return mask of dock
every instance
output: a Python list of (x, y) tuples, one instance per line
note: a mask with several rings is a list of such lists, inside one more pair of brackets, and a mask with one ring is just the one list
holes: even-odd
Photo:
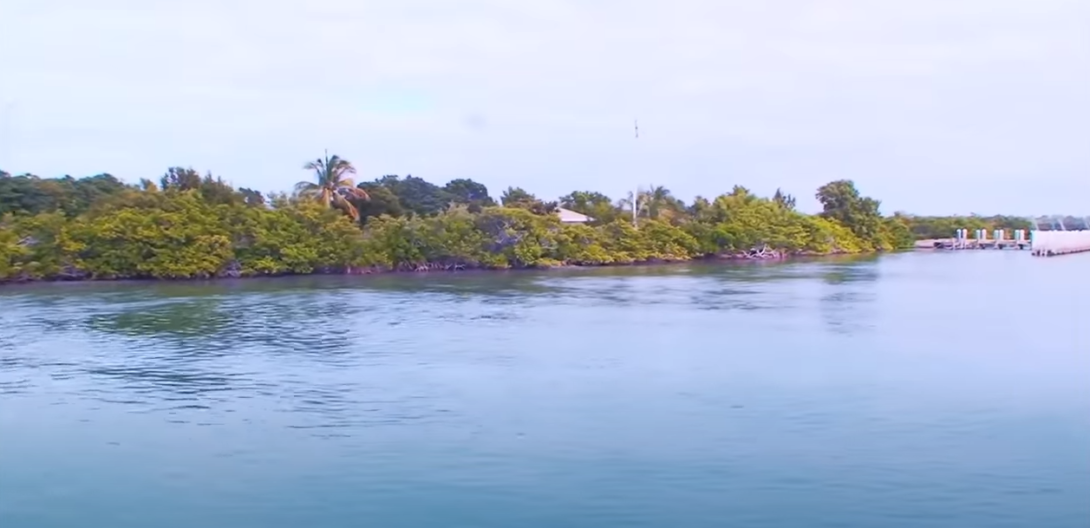
[(1031, 243), (1032, 233), (1022, 230), (1014, 230), (1010, 232), (998, 229), (990, 233), (983, 229), (974, 230), (971, 237), (968, 229), (957, 229), (954, 237), (945, 239), (931, 239), (916, 241), (915, 249), (960, 250), (975, 250), (992, 249), (1003, 250), (1007, 249), (1024, 250), (1031, 249)]
[(982, 240), (949, 238), (950, 239), (932, 239), (920, 240), (915, 243), (915, 249), (920, 250), (974, 250), (993, 249), (1006, 250), (1010, 249), (1017, 250), (1027, 250), (1031, 249), (1031, 243), (1027, 240), (1018, 241), (1009, 239), (1005, 240), (986, 239)]
[(916, 250), (982, 250), (986, 249), (1001, 250), (1029, 250), (1033, 256), (1049, 257), (1086, 252), (1090, 252), (1090, 229), (1078, 230), (1036, 230), (1028, 232), (1016, 229), (1009, 238), (1003, 230), (996, 230), (990, 235), (984, 230), (976, 230), (971, 239), (967, 230), (959, 229), (952, 238), (919, 240), (915, 244)]

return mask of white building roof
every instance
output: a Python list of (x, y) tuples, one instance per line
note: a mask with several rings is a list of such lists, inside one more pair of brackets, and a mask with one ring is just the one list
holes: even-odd
[(563, 208), (557, 208), (557, 213), (562, 223), (584, 223), (594, 220), (590, 217), (580, 213)]

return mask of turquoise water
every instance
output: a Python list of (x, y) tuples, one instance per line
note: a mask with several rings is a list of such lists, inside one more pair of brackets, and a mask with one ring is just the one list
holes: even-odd
[(0, 288), (0, 528), (427, 527), (969, 527), (1086, 528), (1090, 516), (1090, 255), (1037, 260), (1024, 253), (986, 251), (750, 266), (698, 266), (452, 275), (300, 278), (208, 283), (51, 284)]

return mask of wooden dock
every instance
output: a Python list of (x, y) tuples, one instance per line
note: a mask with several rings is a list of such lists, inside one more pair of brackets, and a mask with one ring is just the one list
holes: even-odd
[(983, 239), (985, 240), (948, 238), (946, 239), (930, 239), (917, 241), (915, 244), (915, 249), (920, 250), (968, 250), (997, 249), (1030, 250), (1030, 242), (1027, 240), (1007, 240)]

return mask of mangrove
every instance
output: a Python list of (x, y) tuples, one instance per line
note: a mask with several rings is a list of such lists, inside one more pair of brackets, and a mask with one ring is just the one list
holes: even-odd
[[(293, 193), (264, 194), (188, 168), (171, 168), (156, 182), (145, 179), (130, 185), (108, 174), (79, 178), (44, 178), (0, 172), (0, 282), (93, 279), (182, 279), (392, 271), (531, 268), (613, 265), (712, 258), (764, 258), (886, 251), (910, 248), (916, 238), (950, 230), (951, 225), (932, 220), (925, 226), (907, 215), (882, 216), (878, 200), (861, 195), (851, 180), (832, 181), (815, 191), (824, 211), (811, 215), (795, 210), (795, 197), (778, 190), (773, 197), (759, 197), (740, 185), (715, 198), (698, 197), (686, 204), (661, 185), (616, 200), (595, 191), (576, 191), (548, 202), (521, 188), (509, 187), (495, 201), (484, 184), (461, 178), (440, 186), (417, 177), (388, 176), (356, 184), (354, 166), (342, 157), (327, 156), (305, 164), (313, 179), (299, 183)], [(556, 213), (560, 207), (589, 217), (586, 222), (564, 223)]]

